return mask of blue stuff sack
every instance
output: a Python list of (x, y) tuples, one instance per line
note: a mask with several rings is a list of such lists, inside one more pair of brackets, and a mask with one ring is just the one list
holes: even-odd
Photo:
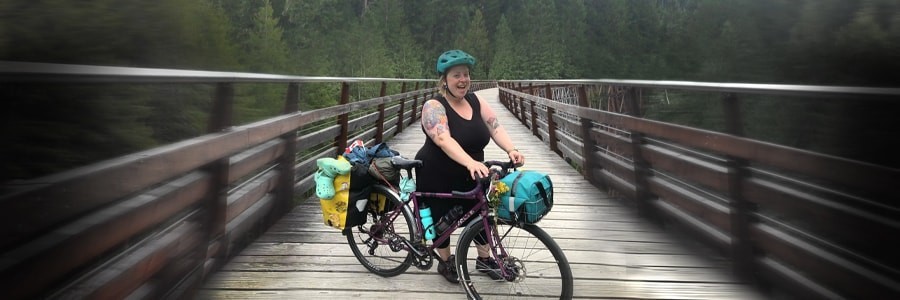
[(513, 171), (500, 180), (510, 188), (510, 191), (500, 196), (500, 202), (497, 211), (497, 216), (502, 219), (515, 222), (520, 221), (530, 224), (536, 223), (549, 213), (553, 204), (553, 189), (552, 182), (547, 174), (531, 170), (525, 170), (521, 171)]

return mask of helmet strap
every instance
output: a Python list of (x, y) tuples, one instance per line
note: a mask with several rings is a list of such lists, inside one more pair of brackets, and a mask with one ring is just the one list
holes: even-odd
[(445, 74), (442, 74), (441, 76), (443, 80), (443, 87), (444, 89), (447, 93), (455, 98), (457, 98), (458, 97), (454, 94), (452, 92), (449, 88), (449, 86), (447, 82), (447, 79)]
[(451, 92), (447, 84), (445, 82), (444, 87), (445, 91), (452, 96), (456, 98), (458, 97), (456, 95)]

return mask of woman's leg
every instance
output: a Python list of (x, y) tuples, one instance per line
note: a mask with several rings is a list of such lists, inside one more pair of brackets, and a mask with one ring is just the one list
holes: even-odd
[[(451, 199), (440, 199), (428, 198), (426, 203), (430, 207), (433, 220), (436, 223), (447, 214), (456, 202)], [(436, 246), (436, 250), (441, 261), (447, 261), (447, 260), (451, 254), (450, 245), (450, 239), (448, 238), (442, 243)], [(438, 232), (438, 238), (440, 235)]]
[(451, 253), (450, 250), (449, 245), (448, 247), (442, 248), (436, 248), (436, 252), (437, 252), (442, 262), (443, 261), (447, 261)]

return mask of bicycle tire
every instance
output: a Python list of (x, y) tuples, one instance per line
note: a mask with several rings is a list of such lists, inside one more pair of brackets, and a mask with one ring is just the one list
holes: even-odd
[[(515, 269), (516, 276), (509, 278), (492, 279), (486, 272), (479, 272), (475, 267), (476, 250), (472, 242), (479, 232), (483, 232), (484, 222), (478, 220), (466, 228), (461, 236), (456, 249), (456, 263), (461, 285), (465, 290), (469, 299), (509, 299), (550, 298), (571, 299), (573, 295), (573, 275), (568, 261), (559, 245), (542, 229), (536, 225), (512, 226), (508, 224), (500, 224), (494, 238), (496, 243), (504, 248), (509, 256), (502, 260), (509, 269)], [(534, 245), (544, 249), (533, 249)]]
[[(368, 239), (373, 238), (372, 234), (376, 225), (385, 222), (385, 218), (397, 217), (383, 227), (387, 229), (381, 236), (393, 234), (404, 236), (410, 241), (414, 240), (414, 235), (413, 216), (408, 207), (399, 198), (395, 193), (384, 187), (376, 186), (371, 194), (383, 196), (391, 205), (384, 212), (378, 213), (373, 212), (374, 206), (369, 206), (367, 213), (367, 219), (365, 224), (348, 228), (346, 236), (349, 245), (354, 255), (361, 264), (371, 272), (383, 277), (392, 277), (403, 273), (413, 264), (413, 253), (405, 250), (393, 251), (389, 245), (380, 243), (376, 244), (374, 248), (364, 242)], [(370, 205), (374, 204), (373, 197), (370, 196)], [(378, 253), (370, 254), (370, 249)]]

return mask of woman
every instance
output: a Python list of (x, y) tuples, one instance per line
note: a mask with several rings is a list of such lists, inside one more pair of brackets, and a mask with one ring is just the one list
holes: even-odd
[[(460, 50), (453, 50), (443, 53), (437, 60), (436, 68), (440, 78), (440, 96), (425, 102), (422, 109), (421, 120), (422, 127), (427, 136), (425, 143), (415, 157), (423, 161), (424, 166), (416, 171), (417, 179), (417, 191), (432, 192), (469, 191), (476, 186), (475, 176), (486, 177), (489, 169), (484, 165), (484, 149), (492, 138), (495, 144), (508, 153), (509, 159), (518, 164), (524, 163), (525, 158), (516, 148), (489, 105), (469, 90), (471, 82), (469, 74), (476, 62), (474, 57)], [(467, 211), (473, 207), (475, 201), (458, 199), (426, 199), (425, 203), (431, 208), (433, 218), (437, 223), (453, 206), (462, 205)], [(449, 239), (437, 247), (437, 252), (440, 257), (438, 272), (451, 282), (458, 283), (458, 275), (453, 263), (454, 257), (450, 254)], [(478, 257), (475, 268), (498, 280), (497, 267), (496, 262), (489, 257), (489, 248), (485, 246), (478, 246)], [(475, 241), (480, 245), (484, 245), (484, 236)]]

